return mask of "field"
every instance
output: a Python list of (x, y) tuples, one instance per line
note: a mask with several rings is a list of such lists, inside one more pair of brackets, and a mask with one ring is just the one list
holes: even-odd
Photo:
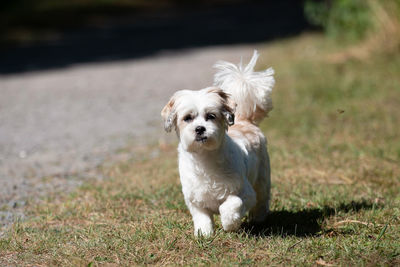
[(175, 145), (153, 145), (136, 152), (142, 157), (124, 161), (117, 164), (98, 168), (108, 179), (90, 182), (70, 194), (57, 194), (28, 205), (30, 219), (15, 223), (8, 233), (0, 239), (0, 265), (60, 265), (64, 266), (135, 265), (266, 265), (383, 266), (400, 266), (400, 78), (400, 54), (377, 54), (361, 61), (348, 59), (339, 63), (333, 59), (341, 56), (345, 48), (319, 35), (307, 34), (294, 38), (265, 44), (260, 51), (263, 56), (257, 68), (271, 66), (275, 67), (277, 81), (273, 96), (275, 108), (261, 126), (268, 139), (272, 168), (272, 195), (271, 212), (264, 224), (255, 226), (245, 222), (238, 233), (224, 233), (217, 218), (217, 233), (210, 238), (194, 238), (190, 215), (183, 202), (177, 169)]

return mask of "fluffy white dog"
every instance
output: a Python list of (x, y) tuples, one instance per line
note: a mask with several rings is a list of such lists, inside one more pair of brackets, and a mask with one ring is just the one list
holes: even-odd
[(258, 57), (256, 50), (249, 64), (245, 67), (227, 62), (218, 62), (213, 66), (218, 70), (215, 76), (214, 86), (197, 91), (183, 90), (176, 92), (164, 108), (161, 113), (165, 123), (165, 130), (169, 132), (174, 126), (180, 142), (178, 147), (179, 155), (179, 166), (180, 178), (185, 201), (193, 218), (195, 235), (212, 235), (214, 226), (213, 215), (220, 214), (222, 225), (225, 231), (236, 231), (240, 226), (244, 215), (248, 212), (251, 220), (256, 221), (263, 221), (269, 209), (270, 189), (270, 173), (269, 158), (266, 147), (267, 140), (257, 125), (268, 113), (273, 108), (270, 96), (274, 82), (272, 67), (259, 73), (253, 70)]

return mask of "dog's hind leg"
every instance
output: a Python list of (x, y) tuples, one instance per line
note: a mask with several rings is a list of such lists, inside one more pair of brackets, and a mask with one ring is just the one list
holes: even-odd
[(249, 213), (249, 217), (250, 221), (257, 223), (263, 222), (265, 219), (269, 211), (269, 193), (263, 192), (263, 194), (258, 194), (257, 192), (257, 204), (251, 209)]
[(269, 158), (267, 154), (266, 166), (261, 166), (258, 179), (254, 186), (256, 192), (257, 198), (257, 202), (255, 206), (251, 209), (249, 213), (249, 217), (250, 221), (258, 223), (264, 221), (269, 211), (270, 193), (271, 183), (270, 174)]

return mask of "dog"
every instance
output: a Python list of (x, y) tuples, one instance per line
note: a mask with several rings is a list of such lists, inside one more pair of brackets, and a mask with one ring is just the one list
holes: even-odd
[(217, 62), (214, 66), (217, 70), (214, 79), (214, 85), (197, 91), (185, 90), (177, 91), (162, 110), (161, 115), (164, 121), (165, 131), (170, 132), (174, 127), (179, 140), (178, 151), (180, 179), (185, 202), (193, 218), (195, 235), (209, 236), (213, 234), (214, 228), (213, 214), (220, 214), (222, 227), (226, 231), (235, 231), (240, 228), (243, 217), (248, 213), (250, 221), (263, 222), (269, 210), (270, 192), (271, 183), (270, 178), (270, 165), (266, 138), (258, 127), (262, 119), (267, 116), (272, 107), (272, 103), (270, 95), (275, 82), (273, 68), (258, 72), (253, 71), (259, 54), (255, 51), (248, 65), (244, 67), (241, 63), (237, 65), (223, 61)]

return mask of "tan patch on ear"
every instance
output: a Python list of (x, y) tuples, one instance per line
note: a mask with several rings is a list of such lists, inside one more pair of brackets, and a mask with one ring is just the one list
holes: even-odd
[(210, 93), (215, 93), (219, 95), (223, 101), (223, 104), (227, 111), (234, 113), (236, 108), (236, 104), (230, 94), (229, 94), (225, 92), (221, 89), (217, 87), (212, 87), (207, 91)]
[(170, 132), (172, 127), (175, 122), (176, 118), (176, 116), (175, 112), (173, 108), (175, 103), (175, 99), (174, 96), (173, 96), (161, 111), (161, 115), (164, 121), (164, 127), (167, 132)]
[(175, 99), (173, 97), (169, 100), (169, 101), (164, 107), (161, 112), (161, 116), (162, 116), (165, 121), (171, 112), (175, 101)]
[(236, 103), (234, 102), (232, 97), (221, 89), (217, 87), (211, 87), (208, 91), (209, 93), (213, 93), (217, 94), (221, 98), (222, 106), (222, 112), (228, 125), (230, 126), (234, 124), (235, 116), (234, 114), (236, 109)]

